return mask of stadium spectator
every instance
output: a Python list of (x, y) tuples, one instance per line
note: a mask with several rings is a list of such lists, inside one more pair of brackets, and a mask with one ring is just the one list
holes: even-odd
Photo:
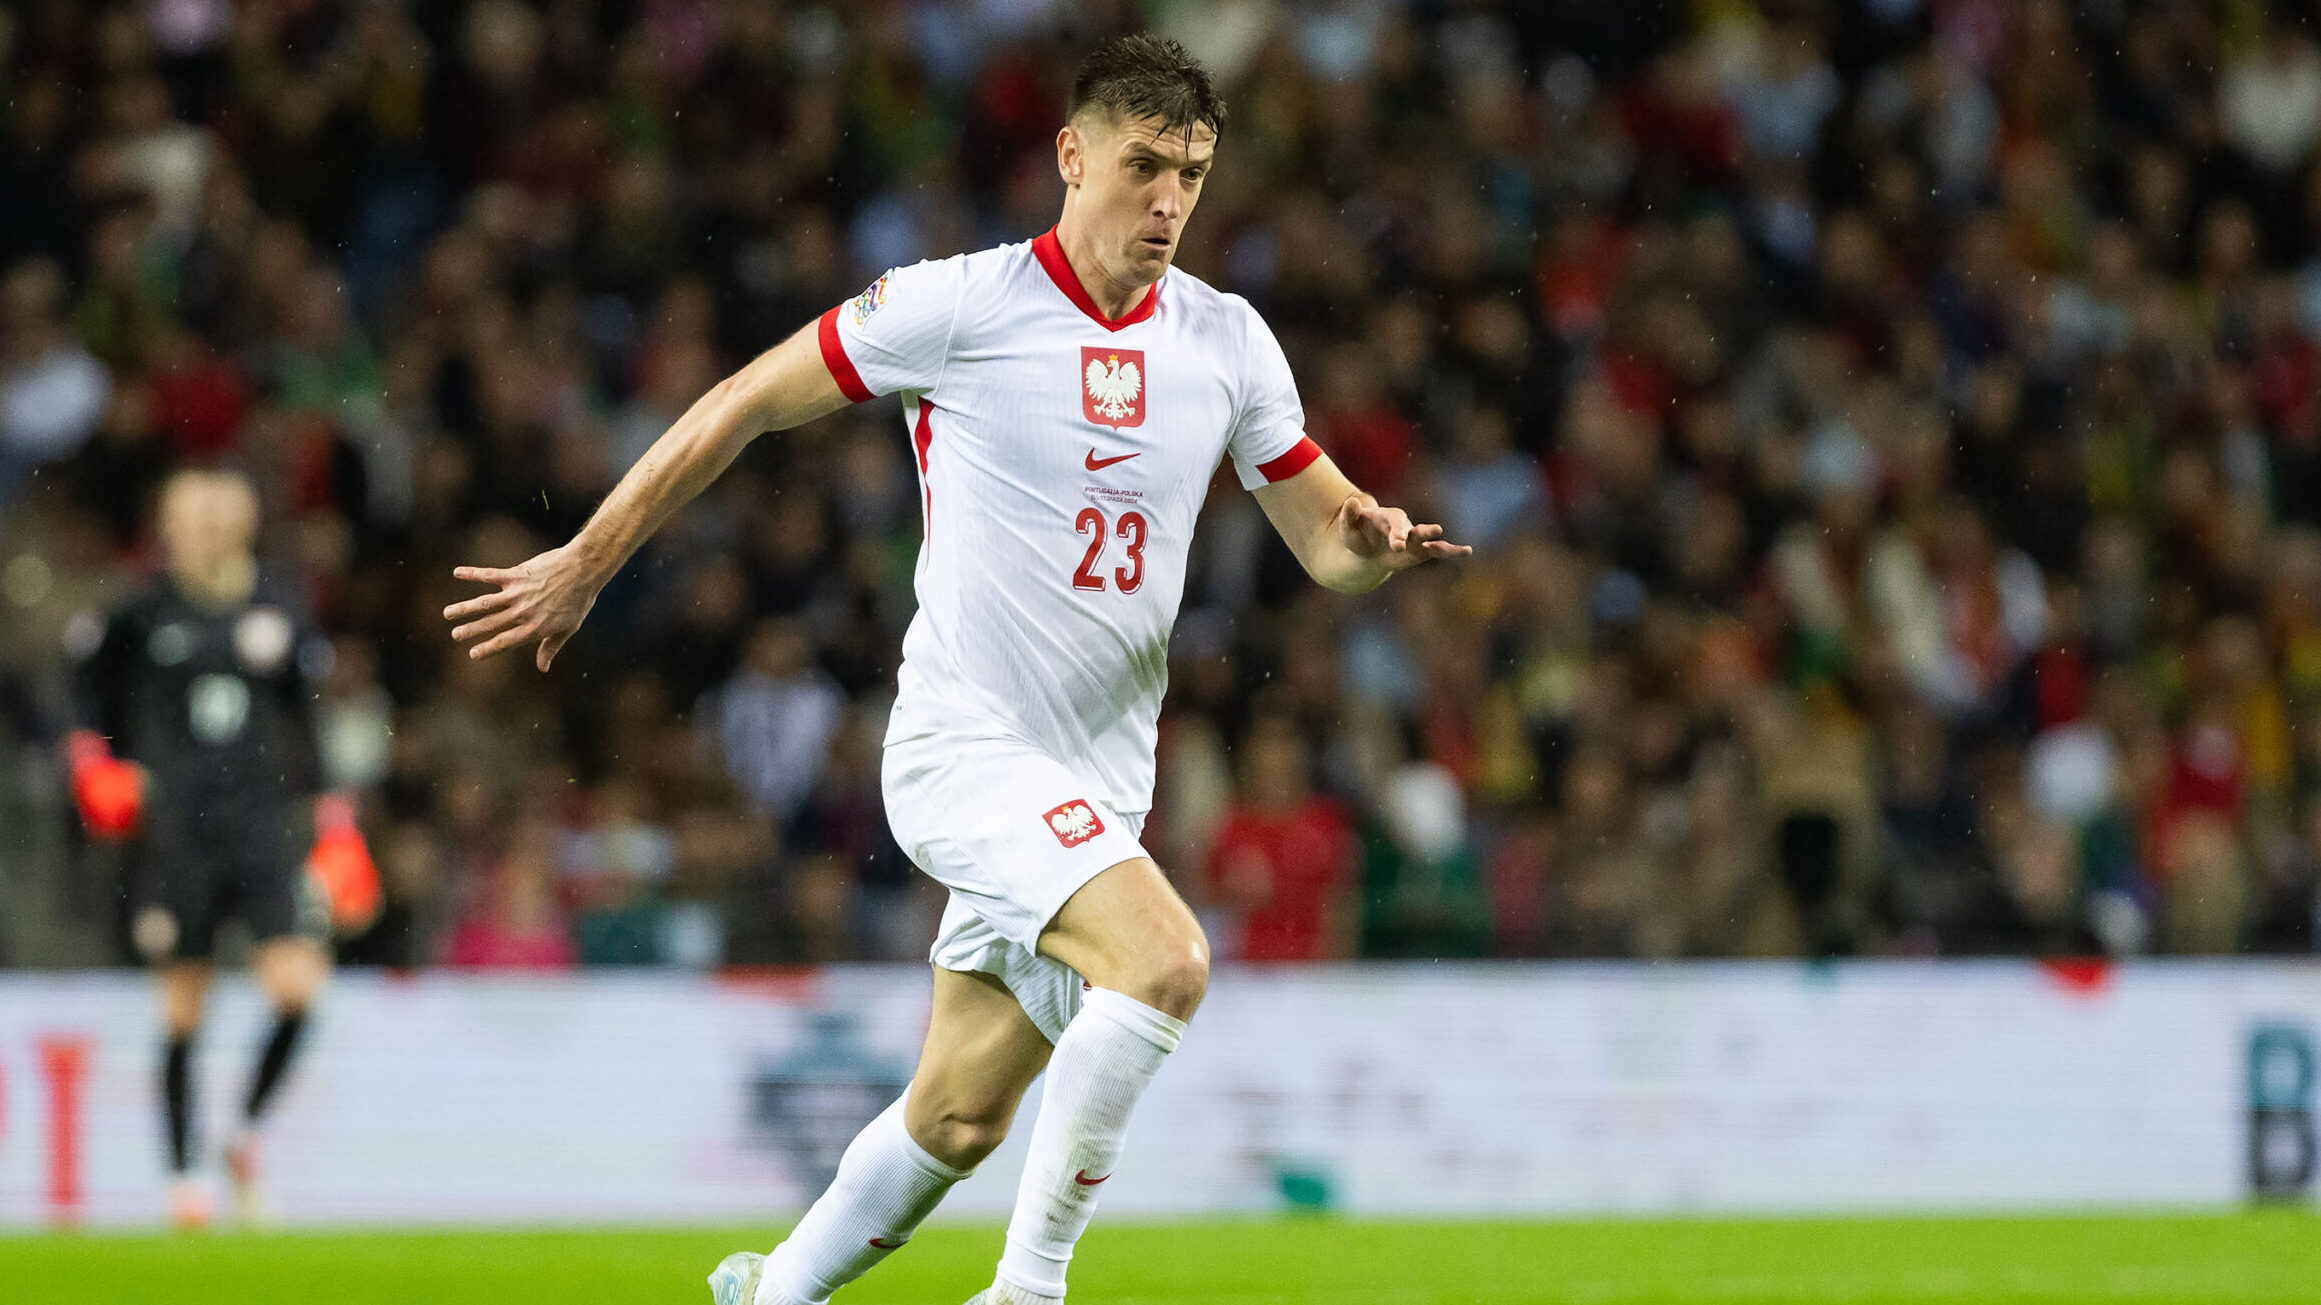
[(570, 968), (580, 957), (555, 896), (554, 869), (556, 835), (552, 823), (530, 817), (512, 833), (510, 849), (475, 883), (475, 900), (451, 931), (442, 957), (447, 964), (460, 968), (550, 970)]
[(759, 813), (788, 823), (820, 782), (830, 742), (841, 725), (846, 699), (834, 680), (811, 665), (812, 647), (794, 621), (775, 618), (758, 623), (745, 647), (739, 672), (717, 690), (701, 714), (714, 717), (728, 773)]
[(23, 482), (39, 468), (62, 461), (76, 452), (95, 430), (111, 394), (110, 374), (66, 327), (60, 315), (67, 287), (61, 269), (47, 259), (19, 263), (0, 280), (0, 511), (9, 507), (22, 491)]
[(669, 829), (648, 817), (643, 794), (634, 782), (613, 779), (595, 789), (582, 820), (565, 826), (558, 855), (558, 894), (574, 912), (573, 927), (581, 961), (592, 964), (647, 964), (661, 959), (662, 893), (675, 868), (677, 842)]
[(1336, 801), (1310, 791), (1308, 746), (1297, 725), (1286, 717), (1264, 716), (1252, 723), (1240, 746), (1241, 781), (1236, 799), (1225, 811), (1211, 843), (1202, 880), (1208, 900), (1224, 911), (1231, 924), (1218, 938), (1222, 954), (1231, 959), (1266, 961), (1339, 959), (1355, 954), (1357, 846), (1350, 823)]

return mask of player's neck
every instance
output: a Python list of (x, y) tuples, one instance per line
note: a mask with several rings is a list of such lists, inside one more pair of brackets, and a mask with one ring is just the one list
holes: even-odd
[(172, 567), (171, 577), (178, 589), (188, 598), (205, 606), (220, 607), (231, 606), (245, 600), (254, 592), (257, 570), (254, 558), (246, 556), (231, 556), (203, 566)]
[(1106, 273), (1092, 241), (1083, 228), (1073, 220), (1073, 214), (1068, 207), (1056, 229), (1057, 240), (1075, 277), (1101, 315), (1116, 320), (1125, 316), (1151, 292), (1151, 284), (1126, 284), (1114, 281)]

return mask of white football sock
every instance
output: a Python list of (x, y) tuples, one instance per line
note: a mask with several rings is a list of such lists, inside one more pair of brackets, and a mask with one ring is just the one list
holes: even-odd
[(789, 1236), (767, 1257), (754, 1305), (822, 1305), (835, 1290), (862, 1275), (905, 1242), (957, 1182), (970, 1174), (939, 1162), (909, 1136), (904, 1121), (906, 1094), (864, 1128), (849, 1146), (828, 1189), (817, 1199)]
[(1133, 1109), (1186, 1029), (1184, 1022), (1117, 992), (1094, 988), (1056, 1045), (995, 1284), (999, 1299), (1041, 1305), (1064, 1297), (1066, 1271), (1075, 1244), (1090, 1222), (1102, 1184), (1111, 1177)]

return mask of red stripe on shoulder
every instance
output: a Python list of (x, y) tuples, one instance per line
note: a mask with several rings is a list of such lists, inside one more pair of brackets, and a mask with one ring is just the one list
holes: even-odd
[(858, 403), (867, 401), (874, 397), (864, 384), (844, 348), (839, 332), (837, 316), (840, 309), (834, 306), (822, 315), (818, 323), (818, 339), (823, 359), (834, 380), (849, 400)]
[(1323, 450), (1309, 437), (1301, 437), (1300, 441), (1289, 450), (1276, 458), (1259, 465), (1257, 469), (1268, 483), (1278, 482), (1294, 476), (1303, 471), (1321, 456)]

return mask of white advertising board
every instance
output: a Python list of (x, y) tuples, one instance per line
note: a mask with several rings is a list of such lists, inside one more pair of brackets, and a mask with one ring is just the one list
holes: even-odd
[[(2321, 965), (2290, 963), (2155, 963), (2078, 973), (2013, 962), (1871, 964), (1433, 965), (1242, 969), (1220, 973), (1190, 1035), (1142, 1106), (1106, 1210), (1143, 1215), (1256, 1211), (1303, 1203), (1381, 1214), (1989, 1208), (2241, 1202), (2264, 1175), (2289, 1196), (2311, 1190), (2315, 1044), (2321, 1043)], [(899, 1091), (923, 1028), (928, 980), (921, 968), (844, 967), (754, 980), (651, 974), (534, 978), (343, 974), (331, 990), (266, 1137), (271, 1189), (286, 1223), (774, 1220), (802, 1207), (855, 1127)], [(0, 1224), (153, 1222), (163, 1208), (154, 997), (137, 974), (0, 975)], [(197, 1056), (206, 1137), (223, 1136), (267, 1019), (246, 983), (222, 987)], [(947, 1216), (998, 1217), (1010, 1202), (1029, 1115), (1006, 1147), (952, 1197)]]

